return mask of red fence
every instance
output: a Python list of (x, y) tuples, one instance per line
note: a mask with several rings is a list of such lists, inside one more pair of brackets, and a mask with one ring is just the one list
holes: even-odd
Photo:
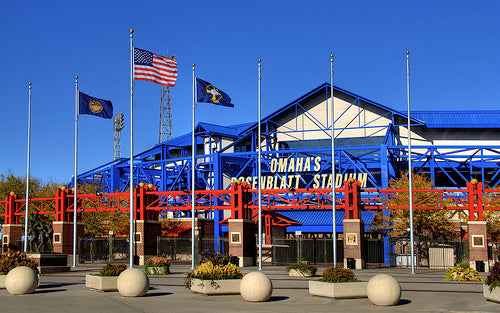
[[(484, 221), (483, 210), (500, 210), (500, 190), (482, 189), (482, 183), (467, 183), (466, 189), (413, 189), (414, 196), (420, 193), (425, 194), (424, 199), (414, 203), (414, 209), (453, 210), (467, 210), (471, 221)], [(336, 188), (336, 209), (345, 211), (347, 219), (358, 219), (362, 210), (409, 209), (408, 201), (400, 197), (409, 190), (397, 189), (361, 189), (359, 182), (345, 181), (343, 188)], [(258, 205), (256, 195), (257, 191), (244, 182), (240, 184), (234, 183), (229, 190), (195, 190), (195, 210), (232, 210), (232, 218), (248, 218), (251, 211), (256, 210)], [(134, 204), (135, 218), (139, 220), (157, 220), (159, 212), (176, 210), (191, 211), (191, 195), (189, 191), (159, 191), (151, 185), (138, 184), (134, 191)], [(313, 189), (262, 189), (262, 207), (267, 211), (278, 209), (332, 209), (332, 190), (327, 188)], [(33, 198), (29, 200), (31, 213), (36, 211), (40, 214), (55, 214), (55, 220), (71, 222), (73, 218), (74, 206), (74, 195), (72, 190), (62, 187), (53, 198)], [(77, 194), (78, 213), (85, 212), (129, 211), (129, 192), (123, 193), (89, 194)], [(21, 216), (24, 216), (26, 201), (13, 194), (7, 196), (5, 200), (0, 201), (0, 218), (4, 217), (4, 224), (18, 224)], [(389, 199), (398, 199), (401, 205), (395, 206), (389, 205)], [(429, 199), (438, 205), (428, 206)]]

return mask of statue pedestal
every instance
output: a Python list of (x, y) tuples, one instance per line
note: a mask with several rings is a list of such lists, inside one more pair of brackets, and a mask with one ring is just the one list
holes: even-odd
[(38, 269), (40, 274), (54, 273), (63, 272), (70, 272), (71, 267), (67, 265), (67, 261), (68, 255), (64, 254), (50, 253), (28, 253), (27, 255), (32, 258), (35, 259), (38, 264)]

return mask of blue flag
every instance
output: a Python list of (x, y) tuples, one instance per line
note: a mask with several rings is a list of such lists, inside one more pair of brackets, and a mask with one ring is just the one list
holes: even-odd
[(213, 104), (226, 106), (229, 107), (234, 107), (234, 104), (231, 103), (231, 98), (225, 93), (219, 89), (214, 86), (210, 83), (196, 77), (197, 93), (197, 102), (213, 103)]
[(93, 97), (86, 94), (82, 92), (79, 92), (79, 114), (87, 114), (109, 119), (111, 119), (113, 115), (113, 108), (111, 100), (105, 100)]

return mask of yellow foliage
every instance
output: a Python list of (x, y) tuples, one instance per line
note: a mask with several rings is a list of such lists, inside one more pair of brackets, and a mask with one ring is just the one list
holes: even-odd
[[(412, 174), (413, 202), (413, 226), (416, 234), (432, 239), (451, 239), (454, 228), (449, 220), (453, 212), (446, 209), (435, 210), (423, 209), (418, 209), (418, 207), (433, 206), (440, 206), (439, 197), (435, 196), (432, 192), (415, 192), (419, 189), (433, 189), (433, 183), (427, 175), (417, 174)], [(384, 216), (382, 212), (378, 212), (372, 222), (371, 231), (378, 231), (385, 232), (394, 237), (409, 237), (410, 215), (409, 209), (389, 209), (390, 216)], [(400, 179), (390, 181), (389, 186), (392, 189), (403, 189), (404, 191), (394, 193), (392, 198), (388, 200), (388, 206), (401, 206), (408, 207), (409, 201), (409, 179), (407, 174), (403, 172)]]

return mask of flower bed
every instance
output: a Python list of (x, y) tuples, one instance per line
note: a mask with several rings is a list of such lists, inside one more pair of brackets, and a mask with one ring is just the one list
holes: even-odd
[(470, 267), (468, 263), (464, 262), (462, 262), (457, 265), (457, 266), (450, 268), (447, 269), (447, 273), (445, 279), (447, 281), (485, 281), (485, 279), (481, 277), (477, 271), (471, 268)]
[(241, 279), (212, 280), (202, 280), (194, 278), (191, 281), (190, 291), (200, 293), (208, 295), (240, 294), (240, 287)]
[(357, 281), (355, 276), (352, 270), (343, 268), (339, 266), (335, 267), (332, 266), (323, 272), (322, 279), (318, 281), (309, 281), (309, 293), (312, 295), (335, 298), (337, 299), (350, 298), (364, 298), (368, 297), (367, 292), (367, 286), (368, 282), (363, 282)]
[(127, 265), (123, 263), (119, 264), (112, 264), (106, 261), (106, 265), (100, 270), (99, 274), (86, 274), (86, 282), (85, 284), (88, 288), (101, 291), (117, 291), (117, 280), (120, 273), (124, 271), (127, 267)]
[(317, 271), (317, 267), (309, 264), (308, 263), (303, 261), (299, 261), (299, 262), (292, 264), (287, 265), (287, 269), (289, 276), (296, 277), (310, 277), (315, 276), (315, 275)]
[(188, 273), (185, 281), (187, 289), (188, 287), (191, 291), (209, 295), (220, 294), (239, 294), (239, 285), (243, 276), (238, 266), (230, 263), (230, 257), (226, 255), (214, 255), (211, 260), (200, 265), (195, 271)]
[(144, 263), (144, 269), (146, 273), (146, 274), (153, 275), (165, 275), (170, 273), (169, 269), (170, 265), (170, 263), (166, 258), (162, 257), (153, 257), (149, 259)]
[(327, 297), (339, 299), (348, 298), (367, 298), (367, 289), (366, 289), (368, 282), (349, 282), (337, 283), (318, 281), (309, 281), (309, 292), (311, 295)]
[(93, 274), (87, 274), (86, 276), (86, 280), (85, 284), (88, 288), (101, 291), (116, 291), (118, 290), (117, 286), (117, 282), (118, 276), (104, 276)]
[(495, 302), (500, 303), (500, 263), (496, 261), (494, 265), (491, 269), (490, 273), (487, 278), (486, 282), (487, 283), (483, 285), (483, 296), (488, 300)]

